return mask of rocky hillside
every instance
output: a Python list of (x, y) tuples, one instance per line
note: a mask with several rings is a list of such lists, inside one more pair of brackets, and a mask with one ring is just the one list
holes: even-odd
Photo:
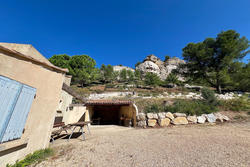
[(126, 70), (130, 70), (130, 71), (134, 72), (134, 69), (133, 69), (129, 67), (120, 65), (115, 65), (117, 66), (113, 66), (113, 70), (116, 71), (120, 72), (121, 71), (124, 69)]
[(139, 64), (136, 68), (136, 69), (141, 71), (144, 73), (151, 72), (157, 74), (162, 80), (166, 79), (169, 74), (170, 74), (172, 70), (177, 68), (179, 64), (181, 64), (185, 63), (185, 61), (180, 59), (176, 57), (174, 57), (169, 59), (165, 62), (159, 59), (159, 58), (152, 54), (152, 55), (147, 56), (144, 60), (143, 63)]

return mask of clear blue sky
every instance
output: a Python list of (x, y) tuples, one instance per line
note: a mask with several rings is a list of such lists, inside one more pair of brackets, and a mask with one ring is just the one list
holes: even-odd
[(98, 67), (103, 63), (112, 65), (121, 64), (133, 67), (136, 62), (141, 61), (149, 54), (154, 54), (162, 59), (167, 55), (181, 57), (182, 49), (187, 43), (201, 41), (208, 37), (214, 37), (223, 30), (234, 29), (250, 40), (250, 0), (104, 0), (72, 0), (68, 1), (64, 0), (17, 0), (7, 1), (1, 1), (0, 10), (0, 42), (28, 43), (31, 44), (36, 48), (45, 56), (48, 58), (55, 54), (61, 54), (65, 53), (70, 55), (83, 54), (87, 54), (96, 60)]

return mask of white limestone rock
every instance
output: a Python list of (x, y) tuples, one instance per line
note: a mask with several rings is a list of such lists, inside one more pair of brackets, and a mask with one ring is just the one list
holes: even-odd
[(197, 122), (201, 124), (205, 123), (206, 119), (206, 117), (204, 116), (198, 116), (197, 118)]

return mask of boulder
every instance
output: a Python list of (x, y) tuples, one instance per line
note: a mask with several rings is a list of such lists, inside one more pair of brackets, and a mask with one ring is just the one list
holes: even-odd
[(162, 113), (158, 113), (158, 119), (164, 119), (166, 114), (163, 112)]
[(186, 117), (178, 117), (174, 119), (173, 122), (174, 125), (183, 125), (188, 124), (188, 121)]
[(145, 121), (146, 120), (146, 116), (145, 113), (139, 113), (137, 116), (137, 120), (140, 121)]
[(197, 117), (195, 116), (188, 116), (187, 119), (190, 123), (197, 123)]
[(149, 119), (153, 119), (154, 118), (154, 114), (152, 113), (147, 113), (147, 118)]
[(148, 119), (148, 126), (152, 127), (156, 126), (157, 120), (155, 119)]
[(230, 120), (229, 117), (228, 117), (224, 115), (223, 116), (223, 120), (228, 121)]
[(174, 115), (173, 113), (174, 117), (186, 117), (186, 114), (184, 113), (174, 113)]
[(174, 117), (172, 113), (171, 112), (167, 112), (165, 116), (168, 118), (170, 118), (170, 120), (174, 120)]
[(207, 120), (209, 123), (213, 123), (216, 122), (216, 118), (214, 114), (212, 113), (210, 114), (208, 114), (205, 116)]
[(168, 126), (170, 123), (170, 119), (169, 118), (165, 118), (163, 119), (159, 119), (158, 122), (160, 126)]
[(198, 116), (197, 118), (197, 122), (201, 124), (205, 123), (206, 119), (206, 117), (204, 116)]
[(224, 122), (224, 120), (227, 121), (231, 120), (227, 117), (228, 116), (223, 115), (220, 113), (216, 113), (214, 114), (216, 118), (216, 121)]
[(153, 114), (153, 119), (158, 119), (158, 114), (156, 113)]
[(147, 126), (147, 122), (145, 121), (138, 121), (137, 124), (137, 126), (142, 127), (146, 127)]

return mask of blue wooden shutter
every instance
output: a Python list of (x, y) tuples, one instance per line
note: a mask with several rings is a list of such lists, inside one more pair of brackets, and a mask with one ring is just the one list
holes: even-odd
[(3, 138), (2, 137), (2, 142), (16, 139), (20, 138), (22, 135), (23, 130), (25, 126), (26, 120), (32, 104), (36, 91), (36, 89), (28, 86), (26, 85), (22, 85), (22, 89), (19, 96), (17, 101), (11, 117), (5, 132)]
[(21, 90), (22, 84), (13, 80), (0, 76), (0, 144), (2, 141), (2, 139), (8, 124), (15, 106), (15, 104), (17, 100)]

